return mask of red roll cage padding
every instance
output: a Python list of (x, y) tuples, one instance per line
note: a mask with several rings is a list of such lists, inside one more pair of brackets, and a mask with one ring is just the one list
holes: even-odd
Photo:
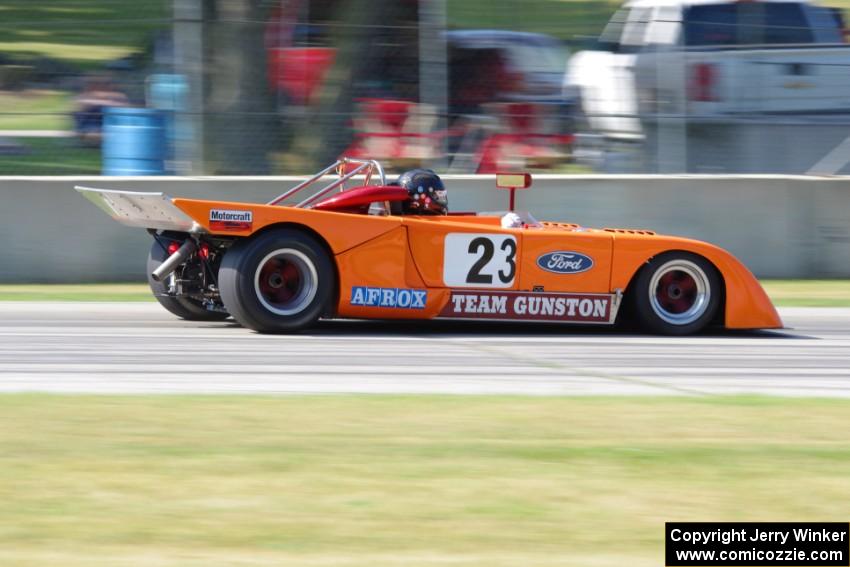
[(312, 208), (316, 210), (338, 212), (367, 212), (370, 203), (387, 201), (396, 202), (402, 202), (409, 199), (408, 191), (404, 188), (396, 186), (364, 186), (346, 190), (316, 204)]

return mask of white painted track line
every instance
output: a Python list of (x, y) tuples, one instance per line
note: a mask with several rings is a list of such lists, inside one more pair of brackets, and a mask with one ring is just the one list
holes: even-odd
[(412, 393), (578, 395), (700, 395), (751, 393), (787, 396), (850, 397), (850, 309), (782, 309), (781, 313), (789, 331), (734, 332), (682, 338), (630, 334), (599, 328), (495, 324), (339, 321), (324, 323), (309, 333), (287, 336), (258, 335), (230, 323), (194, 323), (177, 320), (153, 303), (30, 303), (0, 302), (0, 392), (151, 393)]

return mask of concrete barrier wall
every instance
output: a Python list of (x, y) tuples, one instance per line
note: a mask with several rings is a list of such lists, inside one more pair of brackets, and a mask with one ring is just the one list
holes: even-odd
[[(577, 222), (585, 226), (643, 228), (710, 241), (733, 252), (760, 277), (806, 278), (819, 277), (850, 277), (850, 178), (819, 178), (784, 176), (558, 176), (536, 175), (533, 188), (518, 193), (518, 207), (544, 220)], [(174, 196), (265, 202), (301, 180), (293, 177), (233, 178), (82, 178), (52, 177), (48, 178), (0, 178), (0, 282), (59, 282), (142, 281), (150, 238), (143, 230), (129, 229), (113, 221), (73, 190), (74, 185), (145, 191), (161, 191)], [(508, 193), (494, 189), (494, 176), (456, 176), (445, 178), (452, 210), (506, 210)]]

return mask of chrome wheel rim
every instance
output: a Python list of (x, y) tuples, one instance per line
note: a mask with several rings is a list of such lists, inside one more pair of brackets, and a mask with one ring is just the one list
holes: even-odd
[(678, 259), (669, 261), (656, 270), (650, 282), (648, 293), (650, 304), (655, 314), (664, 321), (670, 324), (681, 326), (690, 324), (698, 320), (707, 311), (711, 297), (711, 291), (707, 276), (702, 268), (690, 261)]
[(313, 263), (303, 252), (289, 248), (283, 248), (274, 251), (265, 256), (258, 265), (255, 274), (254, 282), (256, 295), (263, 307), (275, 314), (288, 317), (302, 311), (312, 302), (316, 295), (318, 278), (316, 269)]

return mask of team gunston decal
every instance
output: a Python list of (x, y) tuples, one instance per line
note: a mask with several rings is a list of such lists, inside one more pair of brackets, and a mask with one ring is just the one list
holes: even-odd
[(583, 254), (572, 251), (557, 251), (544, 254), (537, 258), (537, 265), (542, 269), (549, 272), (560, 274), (575, 274), (585, 272), (591, 269), (594, 263), (592, 258)]
[(584, 323), (608, 323), (612, 321), (613, 305), (613, 296), (606, 294), (577, 294), (497, 291), (490, 292), (461, 290), (453, 289), (449, 300), (438, 316), (442, 318), (461, 319), (548, 321)]
[(357, 286), (352, 287), (350, 303), (357, 306), (411, 309), (424, 309), (427, 301), (427, 290), (422, 290), (399, 288), (387, 288)]
[(230, 230), (239, 231), (251, 229), (253, 222), (253, 215), (251, 211), (228, 210), (218, 209), (211, 209), (209, 217), (209, 226), (211, 230)]

